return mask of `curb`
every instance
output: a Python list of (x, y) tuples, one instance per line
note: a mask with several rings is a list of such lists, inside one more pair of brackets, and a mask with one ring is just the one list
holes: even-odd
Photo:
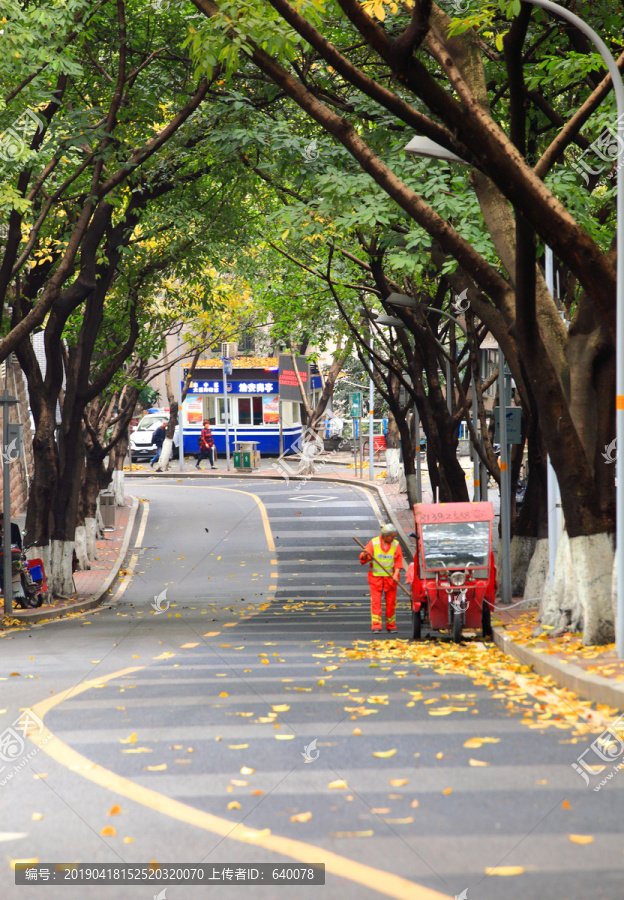
[(110, 572), (101, 588), (94, 594), (87, 599), (73, 603), (58, 609), (45, 612), (41, 608), (35, 612), (26, 611), (14, 612), (14, 617), (25, 623), (36, 623), (44, 620), (47, 621), (61, 618), (70, 613), (84, 611), (95, 607), (102, 603), (111, 584), (117, 576), (122, 563), (127, 553), (137, 514), (139, 502), (137, 497), (130, 495), (132, 500), (132, 506), (119, 554), (112, 567)]
[[(397, 535), (403, 547), (403, 551), (410, 561), (413, 559), (413, 548), (407, 535), (401, 525), (394, 510), (389, 503), (380, 485), (370, 482), (357, 482), (353, 479), (340, 478), (340, 476), (332, 477), (326, 475), (304, 476), (291, 475), (288, 481), (337, 483), (375, 492), (380, 499), (387, 517), (397, 529)], [(180, 479), (186, 477), (200, 477), (211, 479), (225, 478), (236, 479), (247, 478), (251, 481), (260, 480), (268, 480), (273, 481), (280, 480), (278, 475), (261, 473), (255, 474), (247, 473), (221, 472), (215, 475), (212, 471), (204, 473), (200, 476), (196, 473), (183, 471), (179, 472), (156, 473), (151, 472), (126, 472), (127, 477), (152, 478), (163, 477)]]
[(620, 711), (624, 711), (624, 686), (618, 687), (606, 678), (586, 672), (580, 667), (551, 658), (547, 659), (541, 654), (510, 641), (500, 626), (493, 626), (493, 637), (495, 645), (505, 653), (518, 659), (522, 664), (530, 666), (540, 675), (549, 676), (560, 686), (571, 690), (584, 699), (613, 707)]

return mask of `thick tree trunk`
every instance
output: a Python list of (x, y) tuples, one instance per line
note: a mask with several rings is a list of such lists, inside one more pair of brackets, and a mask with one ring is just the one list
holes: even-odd
[(72, 564), (74, 545), (74, 541), (53, 539), (51, 544), (50, 565), (51, 570), (49, 576), (51, 583), (51, 592), (54, 597), (70, 598), (74, 591), (73, 585)]

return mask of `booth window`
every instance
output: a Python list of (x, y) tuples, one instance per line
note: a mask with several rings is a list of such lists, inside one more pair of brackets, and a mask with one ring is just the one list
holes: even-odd
[(250, 425), (252, 421), (251, 404), (252, 402), (250, 397), (238, 397), (238, 423), (241, 425)]
[(253, 397), (253, 425), (255, 426), (263, 424), (263, 407), (262, 396)]
[(296, 402), (291, 403), (292, 409), (292, 416), (293, 424), (297, 424), (301, 422), (300, 411), (300, 403)]

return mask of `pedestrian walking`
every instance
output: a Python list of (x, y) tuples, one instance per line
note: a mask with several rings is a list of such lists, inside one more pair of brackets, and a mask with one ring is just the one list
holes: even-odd
[(386, 608), (386, 631), (396, 633), (396, 594), (403, 562), (402, 550), (396, 536), (396, 528), (389, 523), (382, 526), (380, 535), (370, 540), (360, 555), (361, 564), (370, 563), (368, 578), (371, 595), (371, 628), (373, 632), (382, 632), (382, 597), (385, 592)]
[(199, 445), (200, 451), (197, 458), (196, 468), (200, 468), (200, 464), (205, 458), (209, 459), (212, 469), (216, 468), (214, 461), (215, 450), (214, 439), (210, 427), (209, 419), (205, 419), (203, 423), (203, 428), (199, 440)]
[(168, 423), (168, 419), (160, 425), (154, 432), (152, 438), (152, 442), (156, 447), (156, 453), (150, 462), (150, 466), (153, 468), (154, 464), (159, 461), (164, 441), (166, 437)]

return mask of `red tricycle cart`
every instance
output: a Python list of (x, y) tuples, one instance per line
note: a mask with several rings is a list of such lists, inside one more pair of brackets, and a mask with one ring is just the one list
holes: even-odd
[(448, 631), (455, 642), (461, 642), (463, 629), (482, 632), (484, 637), (491, 636), (491, 611), (495, 604), (496, 572), (492, 550), (492, 525), (494, 510), (491, 502), (419, 504), (414, 505), (416, 547), (412, 585), (412, 639), (419, 640), (425, 628), (431, 633)]

